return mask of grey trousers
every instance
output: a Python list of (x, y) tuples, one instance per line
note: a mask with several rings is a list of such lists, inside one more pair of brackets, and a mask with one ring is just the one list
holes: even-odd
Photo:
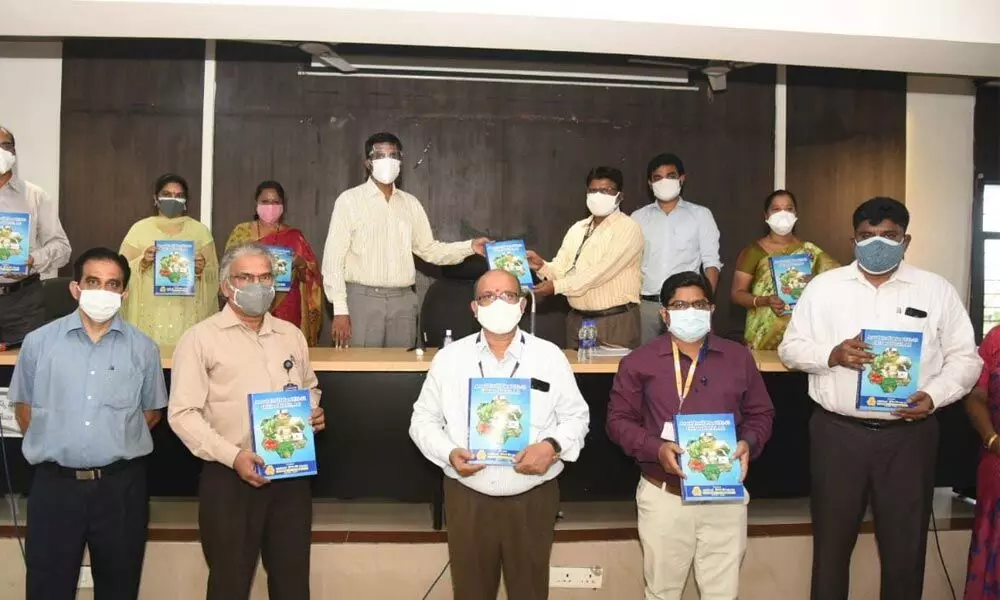
[(662, 306), (659, 302), (642, 300), (640, 304), (640, 311), (642, 338), (641, 340), (643, 345), (648, 343), (660, 335), (665, 332), (665, 327), (659, 312)]
[(347, 283), (347, 301), (350, 314), (352, 335), (350, 345), (354, 347), (413, 347), (416, 341), (418, 298), (415, 292), (410, 288), (381, 288)]

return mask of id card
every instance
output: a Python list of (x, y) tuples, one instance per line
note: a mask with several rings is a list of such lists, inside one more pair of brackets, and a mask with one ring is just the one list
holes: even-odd
[(676, 437), (675, 426), (673, 422), (667, 421), (669, 422), (665, 422), (661, 434), (661, 439), (672, 442), (676, 442)]

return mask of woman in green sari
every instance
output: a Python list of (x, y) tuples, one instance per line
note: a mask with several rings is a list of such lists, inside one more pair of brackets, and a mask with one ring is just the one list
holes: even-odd
[[(173, 346), (189, 327), (219, 311), (218, 290), (218, 260), (213, 237), (206, 226), (187, 215), (188, 184), (184, 178), (174, 174), (164, 174), (154, 185), (155, 215), (141, 220), (132, 226), (121, 245), (120, 252), (129, 262), (132, 272), (128, 287), (130, 293), (122, 304), (122, 317), (160, 345)], [(167, 296), (154, 294), (154, 276), (158, 267), (154, 265), (155, 246), (158, 241), (192, 241), (194, 245), (194, 295)]]
[(742, 250), (737, 260), (731, 291), (732, 301), (747, 309), (747, 316), (744, 336), (748, 346), (755, 350), (776, 350), (781, 341), (789, 320), (791, 312), (776, 292), (771, 272), (770, 257), (803, 254), (809, 255), (813, 275), (838, 267), (839, 263), (814, 244), (800, 240), (792, 233), (797, 219), (797, 202), (793, 194), (785, 190), (777, 190), (769, 195), (765, 201), (764, 218), (770, 229), (768, 235), (750, 244)]

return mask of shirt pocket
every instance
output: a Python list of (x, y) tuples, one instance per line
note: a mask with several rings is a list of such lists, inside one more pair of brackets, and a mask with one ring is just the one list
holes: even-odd
[(551, 391), (546, 392), (536, 389), (531, 389), (531, 424), (532, 432), (530, 443), (537, 442), (540, 433), (544, 431), (553, 429), (557, 426), (557, 422), (554, 408), (555, 396)]
[(100, 403), (104, 406), (117, 410), (136, 409), (141, 405), (141, 389), (143, 381), (142, 371), (132, 368), (123, 368), (106, 371), (104, 384), (105, 388), (100, 396)]

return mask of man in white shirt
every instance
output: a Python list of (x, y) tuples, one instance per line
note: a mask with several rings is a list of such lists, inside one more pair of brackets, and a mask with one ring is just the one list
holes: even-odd
[[(927, 532), (931, 511), (939, 430), (934, 411), (963, 397), (976, 383), (982, 364), (976, 350), (971, 322), (955, 289), (942, 277), (901, 262), (912, 237), (905, 233), (910, 219), (906, 207), (894, 199), (878, 197), (861, 204), (853, 215), (856, 262), (818, 275), (806, 289), (796, 306), (778, 354), (787, 366), (809, 373), (809, 394), (817, 404), (810, 422), (813, 539), (812, 600), (847, 600), (851, 556), (866, 508), (871, 503), (881, 564), (881, 597), (886, 600), (919, 600), (922, 595)], [(866, 410), (875, 398), (859, 402), (859, 370), (865, 377), (882, 376), (867, 366), (877, 358), (859, 336), (864, 328), (922, 334), (918, 376), (906, 404), (888, 413)], [(894, 377), (901, 386), (908, 380)]]
[[(518, 329), (525, 305), (518, 280), (505, 271), (492, 270), (477, 281), (472, 309), (483, 329), (440, 350), (435, 357), (412, 415), (410, 435), (422, 453), (445, 472), (445, 505), (454, 597), (464, 600), (496, 600), (502, 570), (508, 598), (542, 600), (548, 597), (549, 561), (559, 503), (559, 490), (555, 478), (563, 469), (563, 460), (576, 461), (589, 428), (589, 408), (582, 396), (565, 353), (554, 345)], [(505, 378), (501, 385), (520, 386), (530, 398), (530, 405), (519, 404), (513, 395), (498, 395), (476, 407), (476, 416), (487, 412), (492, 416), (477, 425), (476, 437), (490, 438), (491, 427), (502, 426), (502, 447), (513, 453), (521, 440), (525, 446), (503, 465), (470, 464), (478, 457), (469, 451), (470, 387), (482, 378)], [(495, 418), (498, 411), (507, 415)]]
[(414, 254), (429, 263), (440, 265), (458, 264), (475, 253), (484, 254), (485, 238), (445, 244), (435, 240), (426, 214), (418, 199), (395, 186), (401, 168), (402, 144), (392, 133), (376, 133), (365, 142), (365, 167), (371, 175), (366, 182), (342, 193), (335, 202), (323, 256), (322, 271), (327, 298), (333, 305), (334, 314), (332, 336), (337, 346), (380, 347), (409, 347), (416, 341), (417, 296), (413, 289), (415, 282)]
[[(40, 279), (55, 277), (58, 270), (69, 262), (71, 246), (58, 217), (58, 207), (41, 188), (19, 177), (16, 172), (16, 143), (14, 134), (0, 125), (0, 213), (6, 213), (4, 221), (27, 221), (26, 239), (17, 240), (10, 235), (3, 236), (0, 245), (8, 250), (17, 248), (27, 272), (18, 272), (0, 263), (0, 346), (19, 344), (27, 334), (45, 323), (44, 299)], [(0, 223), (0, 228), (9, 226), (9, 223)], [(17, 228), (12, 228), (12, 234), (18, 235)]]
[(717, 287), (722, 263), (719, 256), (719, 243), (720, 233), (711, 212), (708, 208), (683, 200), (681, 193), (686, 177), (683, 161), (673, 153), (656, 155), (647, 165), (646, 176), (654, 201), (630, 215), (640, 226), (644, 239), (644, 249), (641, 268), (642, 276), (641, 301), (642, 343), (646, 344), (663, 332), (663, 323), (660, 316), (660, 291), (665, 280), (675, 274), (688, 271), (703, 272), (714, 291)]

